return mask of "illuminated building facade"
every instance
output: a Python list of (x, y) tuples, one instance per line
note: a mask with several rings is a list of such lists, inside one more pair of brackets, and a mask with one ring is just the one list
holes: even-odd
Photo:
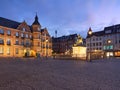
[(84, 44), (85, 46), (85, 39), (83, 39), (80, 35), (74, 34), (69, 35), (60, 37), (53, 38), (52, 41), (53, 46), (52, 49), (53, 47), (53, 52), (57, 54), (64, 54), (69, 55), (73, 55), (73, 45), (74, 47), (77, 43), (77, 45), (82, 43), (82, 46)]
[(73, 34), (71, 35), (59, 37), (55, 37), (55, 39), (53, 36), (52, 41), (53, 47), (52, 45), (53, 51), (53, 53), (62, 54), (71, 54), (72, 52), (72, 48), (75, 43), (76, 43), (78, 35), (77, 34)]
[[(116, 56), (120, 56), (120, 24), (116, 25), (110, 26), (109, 27), (105, 27), (104, 30), (96, 32), (93, 32), (91, 36), (90, 37), (88, 33), (86, 40), (87, 52), (87, 56), (89, 57), (90, 50), (91, 50), (92, 58), (93, 56), (97, 58), (106, 57)], [(91, 38), (91, 43), (90, 41)]]
[(41, 30), (41, 26), (38, 20), (38, 16), (36, 14), (35, 19), (35, 20), (31, 26), (27, 25), (28, 24), (24, 21), (21, 23), (7, 19), (0, 17), (0, 57), (15, 57), (32, 56), (36, 56), (38, 53), (42, 55), (43, 56), (51, 56), (52, 54), (52, 45), (51, 36), (49, 34), (47, 29), (46, 28), (42, 29)]

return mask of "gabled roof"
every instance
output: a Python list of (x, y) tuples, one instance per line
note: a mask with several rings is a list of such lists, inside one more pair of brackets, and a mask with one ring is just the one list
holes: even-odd
[(0, 18), (0, 25), (3, 26), (10, 28), (17, 29), (17, 28), (21, 23), (11, 20), (1, 17)]

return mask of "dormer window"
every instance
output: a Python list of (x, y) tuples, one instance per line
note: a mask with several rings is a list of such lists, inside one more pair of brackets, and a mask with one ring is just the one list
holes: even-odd
[(26, 30), (25, 28), (22, 29), (24, 33)]

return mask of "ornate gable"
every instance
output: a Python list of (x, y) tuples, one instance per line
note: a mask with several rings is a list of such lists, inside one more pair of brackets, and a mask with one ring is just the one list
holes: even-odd
[(26, 32), (31, 32), (30, 28), (24, 20), (17, 28), (19, 30)]

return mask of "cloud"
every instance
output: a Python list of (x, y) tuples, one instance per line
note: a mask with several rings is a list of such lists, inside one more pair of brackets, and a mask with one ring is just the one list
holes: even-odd
[(91, 27), (92, 27), (93, 31), (97, 31), (102, 29), (106, 26), (114, 24), (120, 23), (120, 19), (119, 15), (120, 11), (120, 7), (119, 5), (120, 1), (118, 0), (77, 0), (33, 0), (10, 0), (12, 1), (6, 0), (1, 0), (0, 7), (1, 5), (1, 11), (0, 16), (14, 20), (21, 22), (24, 20), (26, 20), (30, 26), (34, 20), (34, 17), (37, 11), (37, 13), (39, 18), (40, 24), (41, 22), (42, 27), (47, 27), (51, 35), (54, 36), (54, 31), (57, 30), (58, 30), (58, 32), (59, 36), (64, 35), (75, 33), (81, 33), (85, 38), (88, 28)]

